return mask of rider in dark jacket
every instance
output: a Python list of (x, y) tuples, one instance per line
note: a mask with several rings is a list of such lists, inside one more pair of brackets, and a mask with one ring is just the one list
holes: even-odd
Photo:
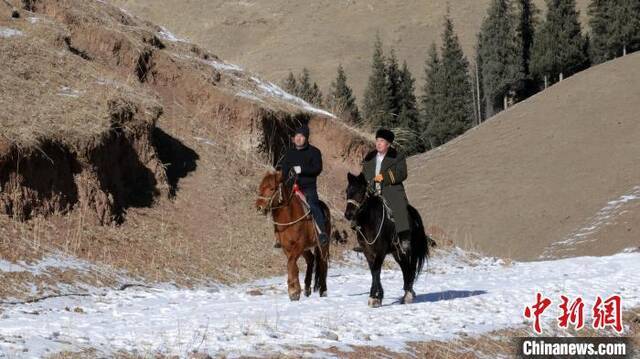
[(317, 192), (317, 178), (322, 171), (322, 156), (320, 150), (308, 143), (309, 133), (309, 128), (306, 126), (301, 126), (295, 130), (293, 141), (295, 146), (287, 150), (281, 162), (281, 169), (285, 179), (285, 184), (291, 186), (295, 180), (304, 194), (311, 211), (313, 217), (320, 229), (319, 241), (322, 246), (329, 240), (327, 235), (324, 231), (325, 225), (325, 217), (319, 199)]

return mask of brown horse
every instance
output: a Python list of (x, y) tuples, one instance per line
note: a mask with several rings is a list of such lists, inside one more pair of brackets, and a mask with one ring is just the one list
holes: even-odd
[[(263, 179), (258, 190), (258, 197), (256, 204), (257, 210), (266, 216), (270, 211), (276, 237), (280, 243), (287, 258), (288, 276), (288, 292), (291, 300), (296, 301), (300, 299), (301, 288), (298, 276), (299, 272), (297, 261), (300, 256), (304, 256), (307, 266), (305, 278), (305, 296), (309, 296), (311, 292), (311, 286), (312, 276), (315, 268), (314, 292), (320, 290), (320, 297), (327, 296), (327, 288), (326, 283), (328, 268), (329, 243), (320, 248), (317, 237), (317, 232), (309, 210), (300, 198), (294, 193), (293, 189), (283, 183), (283, 177), (281, 171), (267, 173)], [(321, 202), (326, 219), (325, 233), (331, 233), (330, 215), (327, 205)]]

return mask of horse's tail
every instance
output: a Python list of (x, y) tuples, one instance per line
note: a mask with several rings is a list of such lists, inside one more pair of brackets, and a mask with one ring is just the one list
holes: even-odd
[(416, 279), (420, 274), (429, 255), (429, 249), (432, 245), (432, 239), (425, 233), (425, 229), (420, 215), (414, 207), (409, 206), (409, 213), (412, 220), (412, 227), (411, 259), (412, 267), (415, 268), (415, 275)]

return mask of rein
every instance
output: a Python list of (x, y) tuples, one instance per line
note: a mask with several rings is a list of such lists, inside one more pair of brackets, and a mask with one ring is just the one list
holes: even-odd
[[(375, 244), (379, 238), (386, 218), (386, 209), (387, 205), (385, 203), (383, 198), (382, 203), (383, 212), (379, 227), (376, 235), (373, 241), (369, 241), (366, 236), (361, 230), (361, 226), (357, 225), (356, 224), (355, 228), (369, 246), (371, 246)], [(367, 192), (367, 195), (362, 203), (358, 203), (358, 202), (352, 199), (348, 199), (346, 203), (350, 203), (355, 206), (357, 210), (355, 216), (356, 216), (360, 213), (362, 204), (369, 198), (369, 192)]]
[[(294, 191), (292, 190), (290, 196), (285, 203), (282, 193), (282, 188), (284, 184), (280, 183), (277, 190), (270, 197), (262, 196), (258, 196), (259, 199), (268, 200), (268, 204), (265, 210), (273, 212), (273, 210), (289, 206), (294, 195)], [(307, 208), (302, 216), (295, 220), (290, 222), (284, 223), (277, 222), (269, 218), (269, 219), (273, 224), (281, 226), (289, 226), (299, 222), (309, 215), (310, 211), (310, 208)], [(278, 199), (275, 206), (273, 206), (274, 200), (277, 195)]]

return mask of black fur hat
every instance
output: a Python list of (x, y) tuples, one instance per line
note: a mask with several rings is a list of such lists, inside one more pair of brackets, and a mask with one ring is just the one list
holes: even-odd
[(378, 138), (382, 138), (389, 142), (389, 143), (393, 143), (395, 136), (393, 132), (389, 130), (384, 128), (381, 128), (377, 130), (375, 137)]

